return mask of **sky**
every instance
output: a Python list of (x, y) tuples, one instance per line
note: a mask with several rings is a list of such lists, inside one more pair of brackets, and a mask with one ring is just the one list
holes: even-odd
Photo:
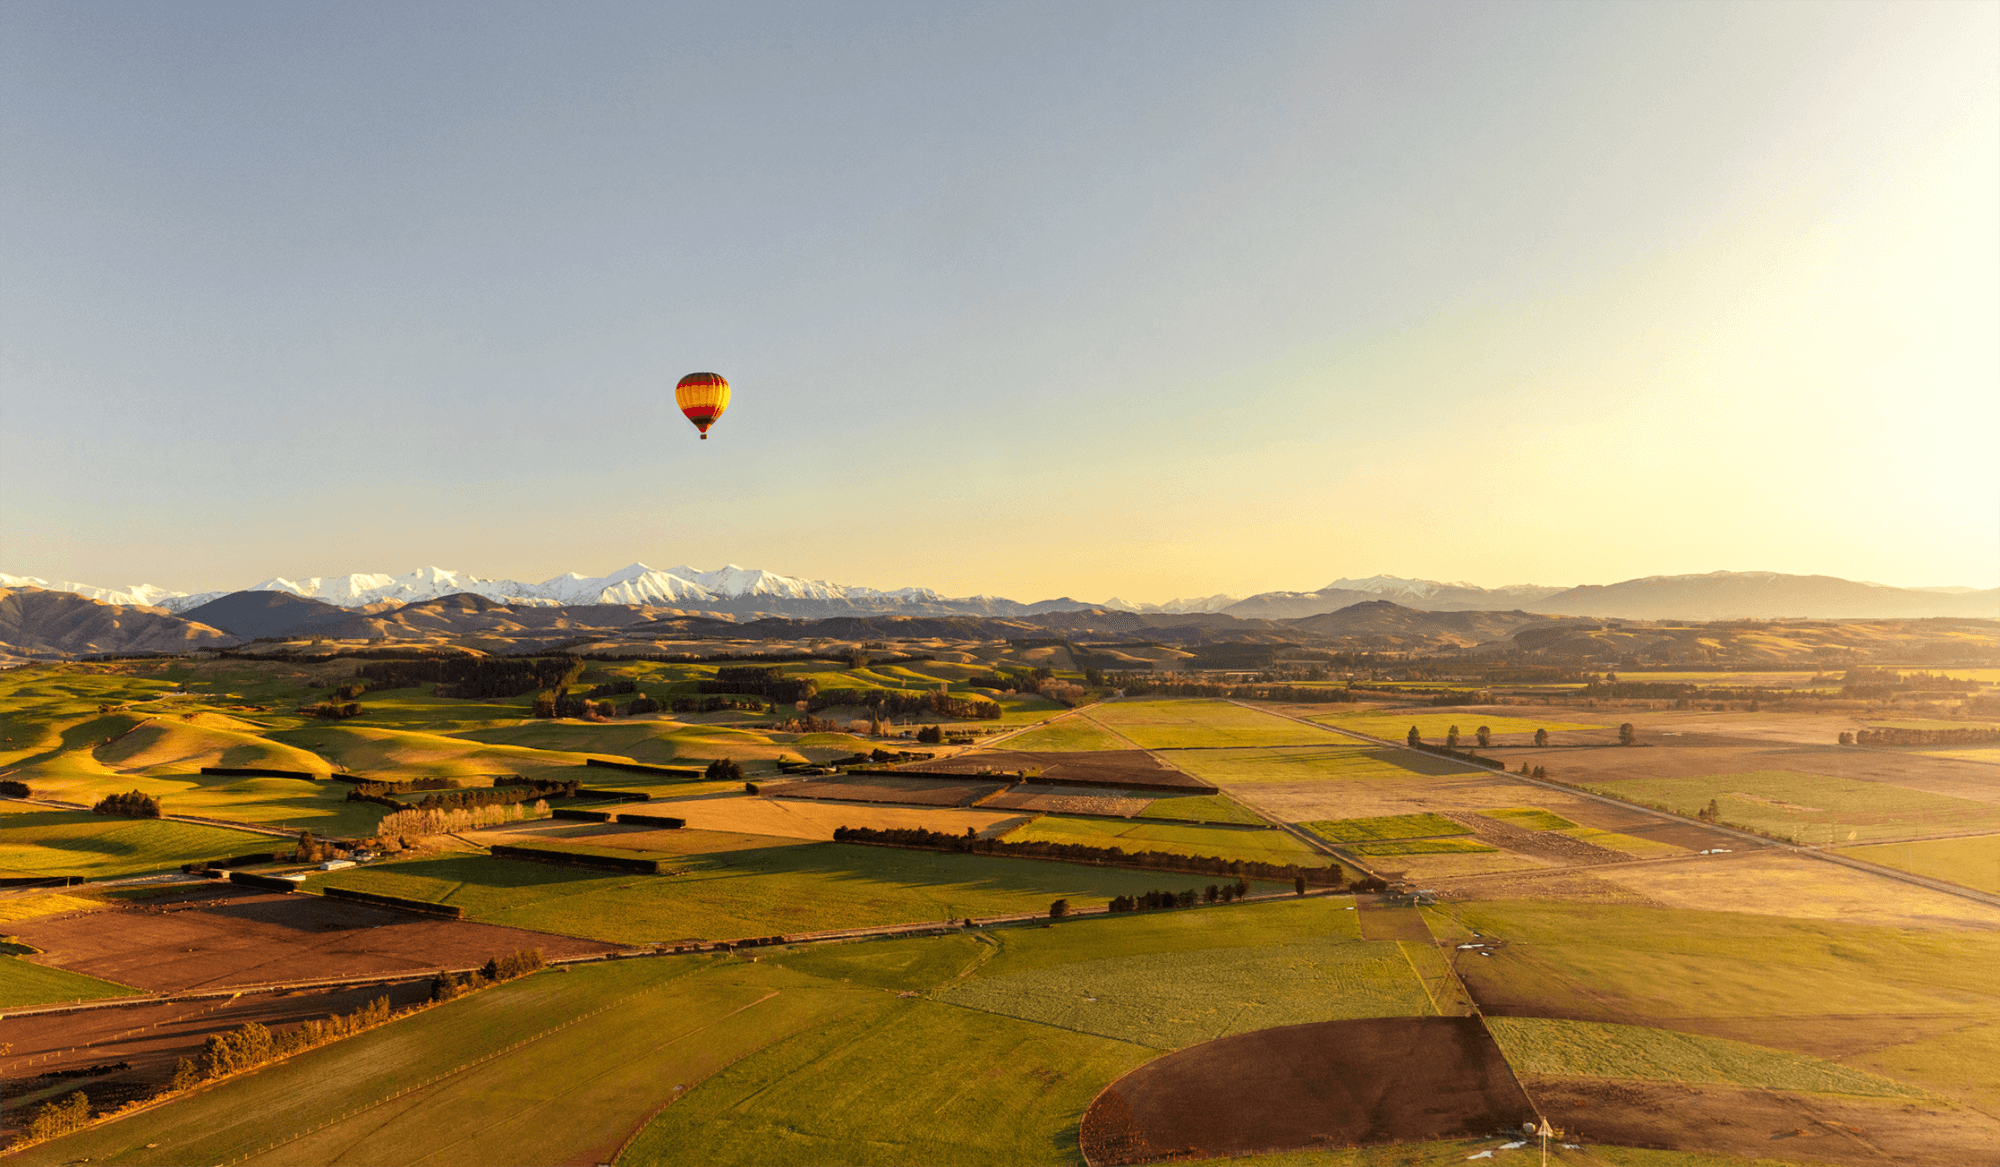
[[(1822, 573), (1908, 586), (2000, 583), (2000, 4), (1070, 3), (949, 4), (11, 3), (0, 16), (0, 571), (107, 586), (239, 588), (264, 579), (440, 567), (506, 579), (725, 562), (868, 587), (1129, 601), (1309, 588), (1375, 573), (1480, 583), (1568, 585), (1718, 569)], [(673, 382), (697, 369), (729, 377), (734, 400), (705, 443), (675, 410)]]

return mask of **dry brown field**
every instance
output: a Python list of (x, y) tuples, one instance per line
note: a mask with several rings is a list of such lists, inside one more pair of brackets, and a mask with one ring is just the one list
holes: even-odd
[(1408, 1017), (1327, 1022), (1256, 1031), (1183, 1049), (1141, 1066), (1100, 1093), (1082, 1120), (1080, 1142), (1091, 1164), (1126, 1164), (1482, 1135), (1532, 1119), (1535, 1115), (1497, 1047), (1478, 1018)]
[(1661, 1148), (1762, 1160), (1771, 1158), (1872, 1167), (1886, 1162), (1918, 1167), (1967, 1167), (2000, 1159), (2000, 1122), (1972, 1109), (1935, 1103), (1734, 1087), (1599, 1078), (1527, 1076), (1522, 1083), (1552, 1124), (1594, 1143)]
[(1005, 789), (1007, 784), (1000, 782), (965, 782), (920, 778), (899, 778), (892, 775), (865, 774), (856, 776), (802, 781), (762, 788), (766, 797), (890, 803), (938, 807), (969, 807)]
[(309, 895), (259, 892), (227, 887), (203, 887), (187, 894), (11, 923), (8, 929), (22, 941), (43, 951), (32, 961), (163, 994), (338, 977), (414, 975), (435, 969), (475, 967), (494, 957), (537, 947), (549, 958), (614, 951), (613, 945), (516, 929), (432, 917)]
[(1911, 928), (1957, 928), (2000, 929), (2000, 907), (1778, 849), (1765, 849), (1621, 866), (1592, 872), (1599, 878), (1624, 887), (1651, 902), (1671, 907), (1728, 911), (1795, 919), (1823, 919)]
[(1114, 787), (1130, 786), (1143, 789), (1186, 788), (1189, 793), (1208, 791), (1210, 785), (1160, 760), (1146, 750), (1038, 752), (988, 749), (966, 752), (951, 758), (913, 764), (909, 769), (971, 774), (984, 770), (999, 773), (1015, 773), (1039, 769), (1046, 778)]
[(980, 805), (985, 808), (1021, 810), (1061, 814), (1093, 814), (1127, 816), (1140, 814), (1156, 799), (1156, 795), (1134, 795), (1122, 789), (1054, 788), (1039, 786), (1022, 786), (985, 800)]

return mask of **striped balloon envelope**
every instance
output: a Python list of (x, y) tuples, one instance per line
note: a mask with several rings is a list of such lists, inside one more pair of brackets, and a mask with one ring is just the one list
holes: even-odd
[(679, 408), (700, 432), (702, 440), (706, 440), (708, 428), (724, 414), (730, 400), (730, 385), (724, 377), (711, 372), (690, 373), (679, 380), (676, 389), (676, 398)]

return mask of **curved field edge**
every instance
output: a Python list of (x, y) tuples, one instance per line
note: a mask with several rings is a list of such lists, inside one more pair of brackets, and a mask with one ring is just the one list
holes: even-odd
[(1488, 1027), (1517, 1073), (1760, 1087), (1785, 1091), (1915, 1099), (1928, 1096), (1915, 1087), (1821, 1059), (1736, 1041), (1656, 1028), (1599, 1022), (1515, 1017), (1488, 1017)]

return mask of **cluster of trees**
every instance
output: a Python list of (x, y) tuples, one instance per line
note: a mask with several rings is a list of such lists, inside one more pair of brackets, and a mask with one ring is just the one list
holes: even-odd
[(161, 804), (158, 799), (135, 789), (126, 793), (107, 795), (93, 806), (92, 811), (96, 814), (151, 819), (162, 818)]
[(1431, 706), (1438, 707), (1490, 704), (1490, 694), (1475, 690), (1445, 690), (1433, 694), (1426, 703)]
[(1548, 779), (1546, 768), (1538, 765), (1531, 768), (1528, 763), (1523, 762), (1518, 773), (1524, 776), (1530, 776), (1537, 779)]
[(355, 701), (337, 702), (330, 701), (300, 707), (299, 712), (324, 720), (336, 720), (354, 718), (362, 712), (362, 706)]
[(409, 792), (379, 783), (361, 783), (350, 789), (346, 800), (372, 802), (399, 811), (417, 810), (440, 811), (523, 803), (547, 797), (575, 797), (582, 784), (576, 780), (562, 781), (514, 778), (504, 787), (463, 790), (441, 790), (427, 795), (419, 801), (411, 802), (395, 795)]
[(1234, 883), (1219, 885), (1211, 884), (1202, 893), (1190, 888), (1180, 892), (1150, 891), (1140, 896), (1117, 896), (1110, 902), (1109, 909), (1113, 913), (1193, 906), (1198, 902), (1215, 903), (1228, 903), (1248, 895), (1250, 890), (1248, 882), (1240, 879)]
[(1309, 884), (1339, 886), (1345, 877), (1340, 867), (1309, 868), (1252, 861), (1190, 856), (1156, 851), (1128, 852), (1118, 848), (1043, 841), (1011, 842), (968, 834), (960, 836), (917, 828), (876, 829), (836, 827), (833, 841), (1014, 857), (1040, 858), (1112, 866), (1287, 881), (1303, 880)]
[(925, 744), (942, 744), (944, 737), (942, 726), (933, 724), (923, 726), (918, 729), (915, 736), (917, 742)]
[(1265, 683), (1239, 685), (1189, 681), (1160, 681), (1147, 674), (1114, 673), (1104, 675), (1105, 683), (1123, 690), (1129, 696), (1218, 697), (1291, 703), (1351, 703), (1360, 699), (1354, 692), (1344, 689)]
[(545, 967), (545, 961), (540, 949), (527, 949), (503, 957), (491, 958), (479, 971), (456, 974), (441, 974), (432, 981), (431, 1001), (436, 1002), (447, 1001), (485, 987), (518, 978)]
[(62, 1098), (44, 1103), (30, 1118), (23, 1133), (23, 1140), (15, 1142), (13, 1149), (17, 1149), (26, 1142), (51, 1139), (82, 1128), (89, 1121), (91, 1109), (88, 1097), (83, 1091), (76, 1091)]
[(591, 720), (603, 720), (617, 716), (617, 709), (611, 701), (597, 701), (586, 698), (569, 697), (562, 689), (538, 693), (532, 706), (532, 716), (545, 719), (572, 718)]
[(31, 797), (32, 792), (27, 784), (9, 779), (0, 781), (0, 797), (16, 798), (23, 799)]
[(1717, 824), (1721, 822), (1721, 809), (1717, 800), (1712, 797), (1706, 806), (1697, 812), (1695, 816), (1698, 820), (1712, 824)]
[(744, 780), (741, 766), (733, 759), (719, 758), (710, 762), (704, 770), (704, 780), (736, 782)]
[(438, 835), (519, 821), (549, 817), (550, 811), (546, 802), (537, 800), (530, 807), (519, 803), (448, 809), (408, 809), (385, 815), (377, 828), (378, 834), (385, 837)]
[(808, 714), (802, 714), (785, 720), (772, 727), (783, 732), (800, 733), (845, 733), (849, 730), (846, 724), (828, 719), (824, 719)]
[(494, 699), (515, 697), (541, 689), (566, 688), (580, 676), (584, 666), (577, 658), (565, 656), (549, 658), (443, 657), (431, 656), (418, 659), (370, 661), (358, 667), (356, 675), (367, 680), (376, 689), (410, 688), (430, 683), (435, 696)]
[(734, 666), (718, 668), (715, 678), (696, 681), (697, 692), (705, 694), (746, 694), (760, 696), (774, 702), (789, 703), (812, 699), (817, 693), (816, 686), (808, 679), (787, 676), (782, 668), (773, 666)]
[(615, 678), (609, 681), (595, 685), (585, 696), (592, 698), (637, 693), (637, 681), (631, 678)]
[(1981, 688), (1980, 682), (1924, 673), (1904, 674), (1893, 668), (1863, 667), (1848, 670), (1842, 679), (1841, 697), (1883, 699), (1900, 693), (1929, 692), (1948, 694), (1972, 692)]
[(354, 1012), (306, 1022), (286, 1030), (274, 1031), (255, 1021), (223, 1034), (211, 1034), (197, 1058), (179, 1058), (169, 1088), (181, 1091), (210, 1080), (254, 1068), (274, 1060), (324, 1044), (388, 1021), (395, 1014), (388, 998), (382, 996), (358, 1008)]
[[(1852, 743), (1865, 746), (1948, 745), (2000, 742), (2000, 729), (1989, 727), (1955, 727), (1931, 729), (1887, 728), (1858, 730), (1852, 736)], [(1843, 744), (1848, 744), (1849, 734), (1843, 732), (1841, 739)]]
[(1072, 708), (1089, 700), (1089, 693), (1085, 688), (1070, 682), (1052, 678), (1039, 681), (1036, 691), (1040, 696)]

